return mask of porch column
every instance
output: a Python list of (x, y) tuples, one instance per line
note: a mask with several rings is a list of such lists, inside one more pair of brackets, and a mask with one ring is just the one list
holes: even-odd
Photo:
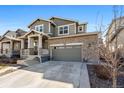
[(25, 54), (23, 52), (24, 46), (24, 39), (21, 39), (21, 46), (20, 55), (21, 57)]
[(28, 48), (31, 48), (31, 39), (32, 38), (28, 37)]
[(42, 53), (42, 35), (39, 35), (38, 38), (38, 55), (41, 55)]
[(42, 48), (42, 35), (39, 35), (39, 43), (38, 47), (41, 48)]
[(30, 55), (30, 51), (31, 45), (31, 37), (28, 37), (28, 55)]
[(50, 60), (53, 60), (53, 56), (52, 53), (53, 47), (50, 46), (49, 50), (50, 48)]
[(10, 40), (10, 50), (7, 52), (9, 52), (9, 56), (11, 56), (13, 52), (14, 46), (13, 47), (13, 42), (14, 41)]
[(24, 49), (24, 39), (21, 39), (21, 49)]

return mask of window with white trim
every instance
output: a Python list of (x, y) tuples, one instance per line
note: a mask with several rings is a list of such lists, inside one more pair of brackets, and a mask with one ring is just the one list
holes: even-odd
[(78, 32), (84, 32), (84, 27), (82, 26), (78, 26)]
[(44, 28), (43, 29), (43, 25), (44, 24), (35, 26), (35, 30), (41, 32), (43, 32)]
[(61, 26), (61, 28), (60, 26), (58, 30), (60, 35), (68, 34), (69, 32), (69, 26)]

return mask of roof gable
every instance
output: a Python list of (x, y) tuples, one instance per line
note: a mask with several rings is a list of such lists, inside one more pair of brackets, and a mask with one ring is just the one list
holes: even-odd
[(57, 17), (51, 17), (50, 20), (56, 19), (68, 21), (73, 22), (77, 22), (77, 21), (69, 19)]
[(32, 30), (30, 31), (24, 35), (18, 38), (24, 38), (31, 34), (41, 34), (46, 36), (49, 37), (48, 35), (42, 32), (34, 31), (36, 30)]
[(8, 30), (9, 31), (5, 32), (3, 36), (7, 35), (9, 33), (16, 33), (16, 32)]
[(2, 37), (0, 40), (1, 41), (5, 41), (10, 40), (10, 39), (6, 37)]
[(28, 27), (29, 28), (35, 23), (38, 21), (42, 21), (51, 22), (49, 20), (41, 19), (37, 18), (39, 19), (37, 19), (31, 23)]
[(17, 29), (16, 32), (18, 36), (21, 36), (27, 33), (27, 32), (21, 29)]
[(77, 22), (72, 20), (60, 18), (56, 17), (52, 17), (50, 20), (54, 22), (57, 26), (70, 24), (75, 23), (79, 23)]

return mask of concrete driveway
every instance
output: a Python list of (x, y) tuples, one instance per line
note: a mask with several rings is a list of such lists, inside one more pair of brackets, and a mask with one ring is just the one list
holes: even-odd
[(0, 78), (0, 87), (9, 88), (7, 87), (17, 88), (15, 87), (22, 88), (26, 88), (24, 87), (31, 88), (62, 88), (83, 87), (89, 87), (89, 81), (87, 76), (86, 65), (80, 62), (63, 62), (51, 61), (49, 62), (38, 64), (33, 65), (29, 67), (27, 67), (3, 76), (1, 77)]

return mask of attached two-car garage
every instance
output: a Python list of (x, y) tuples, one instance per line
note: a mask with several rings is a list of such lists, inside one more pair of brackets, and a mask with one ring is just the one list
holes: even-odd
[(79, 34), (64, 36), (52, 37), (48, 39), (48, 42), (50, 57), (51, 60), (60, 61), (68, 61), (72, 62), (72, 61), (76, 62), (80, 62), (78, 61), (82, 62), (84, 58), (85, 59), (89, 59), (87, 60), (96, 62), (98, 61), (98, 57), (95, 55), (93, 54), (96, 52), (96, 48), (98, 47), (96, 47), (98, 40), (99, 33), (82, 33), (84, 34)]
[(58, 61), (73, 61), (77, 62), (81, 61), (81, 46), (80, 45), (76, 46), (78, 45), (74, 45), (72, 46), (57, 46), (52, 49), (52, 56), (53, 60)]

